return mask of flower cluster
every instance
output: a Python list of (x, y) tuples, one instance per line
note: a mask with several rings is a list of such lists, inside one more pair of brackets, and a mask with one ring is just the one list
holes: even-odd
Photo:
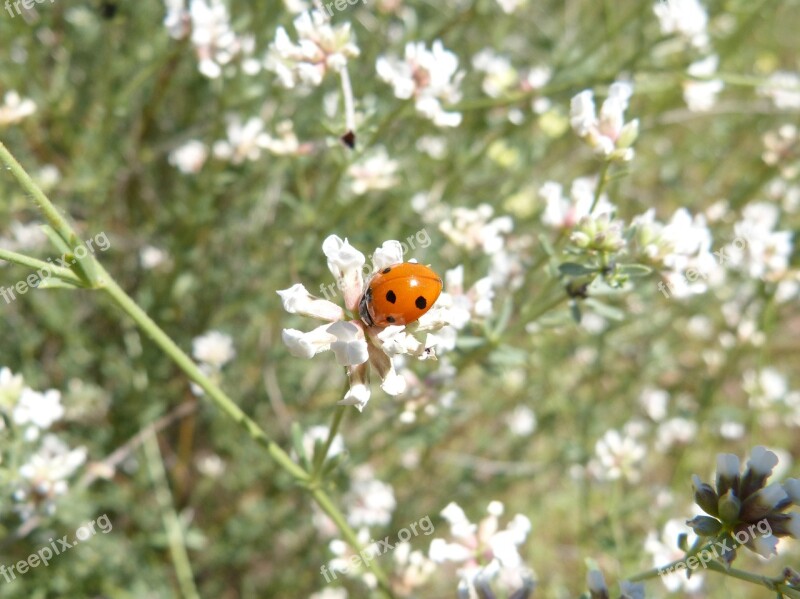
[[(777, 553), (778, 538), (789, 536), (800, 540), (800, 512), (786, 513), (794, 506), (800, 506), (800, 479), (788, 479), (783, 484), (776, 482), (767, 484), (767, 480), (778, 463), (778, 456), (761, 445), (753, 449), (745, 471), (741, 474), (739, 457), (733, 454), (719, 454), (717, 458), (716, 484), (714, 488), (695, 475), (693, 481), (696, 504), (708, 515), (700, 515), (687, 522), (698, 536), (730, 540), (730, 545), (726, 546), (721, 557), (729, 565), (736, 557), (736, 546), (742, 544), (748, 549), (766, 558)], [(760, 533), (764, 521), (767, 525), (768, 534), (751, 534), (754, 526)]]
[(433, 41), (432, 47), (429, 51), (423, 42), (409, 42), (406, 46), (403, 60), (393, 57), (379, 57), (376, 64), (378, 76), (393, 87), (395, 96), (401, 99), (413, 99), (418, 112), (434, 122), (438, 126), (454, 127), (460, 125), (462, 117), (460, 113), (446, 111), (442, 104), (451, 104), (459, 101), (461, 97), (459, 86), (464, 73), (458, 70), (458, 59), (455, 54), (445, 49), (441, 41)]
[[(292, 355), (309, 359), (321, 352), (332, 350), (339, 365), (346, 367), (351, 386), (339, 404), (356, 406), (361, 412), (370, 398), (369, 382), (371, 369), (375, 369), (382, 381), (381, 388), (390, 395), (398, 395), (406, 389), (406, 380), (396, 372), (392, 359), (401, 355), (410, 355), (422, 360), (434, 358), (433, 344), (429, 333), (424, 343), (420, 341), (411, 333), (428, 333), (439, 329), (447, 323), (437, 302), (420, 320), (407, 326), (370, 327), (358, 317), (360, 301), (365, 289), (364, 272), (365, 256), (344, 239), (332, 234), (323, 243), (322, 247), (330, 270), (343, 297), (344, 308), (328, 300), (313, 297), (301, 283), (279, 292), (284, 309), (289, 313), (312, 317), (326, 323), (307, 333), (294, 329), (283, 329), (282, 338)], [(386, 267), (403, 261), (403, 250), (400, 242), (391, 240), (376, 249), (372, 257), (373, 269), (369, 276)], [(348, 314), (356, 316), (351, 319), (346, 318)]]
[(35, 113), (37, 108), (35, 102), (30, 99), (21, 97), (16, 91), (12, 90), (5, 93), (2, 104), (0, 104), (0, 127), (15, 124)]
[[(2, 367), (0, 373), (0, 429), (7, 437), (6, 451), (14, 457), (8, 463), (21, 464), (13, 470), (2, 473), (1, 479), (10, 485), (3, 494), (13, 497), (16, 502), (15, 509), (24, 520), (38, 511), (53, 512), (58, 498), (66, 494), (68, 487), (67, 481), (86, 460), (87, 452), (83, 447), (72, 449), (61, 439), (49, 431), (54, 424), (62, 420), (65, 414), (59, 390), (51, 389), (42, 393), (25, 386), (22, 375), (15, 375), (8, 368)], [(0, 469), (7, 468), (3, 463)]]
[(494, 581), (507, 592), (532, 587), (533, 573), (523, 564), (518, 548), (525, 542), (531, 526), (528, 518), (521, 514), (515, 515), (504, 529), (500, 529), (499, 518), (504, 512), (504, 505), (498, 501), (492, 501), (487, 508), (488, 515), (478, 524), (470, 522), (461, 507), (451, 502), (441, 512), (442, 517), (448, 521), (453, 542), (438, 537), (431, 542), (428, 556), (436, 563), (452, 562), (459, 565), (460, 590), (479, 589)]
[(585, 89), (571, 99), (570, 122), (575, 133), (586, 141), (596, 154), (609, 161), (627, 162), (633, 159), (634, 153), (632, 146), (638, 135), (638, 118), (625, 123), (624, 114), (633, 91), (632, 84), (624, 82), (616, 82), (609, 87), (608, 95), (601, 108), (599, 117), (596, 112), (593, 92)]
[(278, 27), (274, 42), (270, 44), (264, 64), (266, 69), (275, 73), (284, 87), (293, 89), (299, 85), (318, 87), (328, 72), (338, 72), (346, 67), (348, 59), (359, 56), (359, 49), (352, 40), (350, 24), (346, 23), (338, 26), (332, 26), (326, 12), (315, 10), (302, 13), (294, 21), (294, 26), (298, 39), (297, 43), (292, 42), (284, 27)]

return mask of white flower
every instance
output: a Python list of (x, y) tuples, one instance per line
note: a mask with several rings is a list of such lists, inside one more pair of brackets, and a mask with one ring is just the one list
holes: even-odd
[(666, 415), (669, 398), (669, 393), (663, 389), (651, 388), (648, 387), (643, 390), (639, 397), (639, 402), (647, 414), (653, 421), (662, 421)]
[(693, 112), (703, 112), (711, 110), (714, 106), (718, 95), (725, 86), (721, 79), (707, 79), (716, 73), (718, 67), (719, 59), (717, 55), (711, 55), (689, 65), (687, 72), (690, 77), (699, 79), (690, 79), (683, 83), (683, 96), (689, 110)]
[(507, 14), (511, 14), (522, 7), (528, 4), (528, 0), (497, 0), (497, 2), (500, 6), (503, 11)]
[(168, 258), (168, 254), (163, 250), (151, 245), (146, 245), (139, 250), (139, 258), (141, 265), (144, 269), (152, 269), (156, 268), (165, 262)]
[(27, 98), (22, 98), (16, 91), (12, 90), (5, 93), (4, 100), (0, 107), (0, 127), (17, 123), (36, 112), (37, 107), (34, 101)]
[[(645, 551), (653, 555), (653, 566), (660, 567), (684, 557), (684, 552), (680, 550), (677, 544), (678, 537), (681, 533), (687, 535), (687, 543), (691, 547), (697, 538), (693, 530), (685, 524), (683, 520), (673, 519), (666, 523), (660, 536), (653, 532), (649, 533), (644, 547)], [(691, 578), (687, 578), (685, 571), (679, 571), (661, 575), (661, 581), (670, 592), (675, 592), (682, 590), (686, 593), (695, 593), (702, 587), (704, 580), (702, 573), (693, 572)]]
[(800, 109), (800, 76), (798, 73), (783, 71), (777, 71), (771, 75), (766, 83), (758, 88), (758, 93), (771, 99), (777, 108), (795, 110)]
[(164, 0), (166, 12), (163, 22), (169, 33), (170, 37), (177, 39), (184, 39), (189, 33), (191, 29), (191, 18), (185, 4), (185, 0)]
[(359, 56), (359, 50), (351, 39), (350, 23), (346, 23), (335, 27), (331, 26), (329, 17), (323, 12), (315, 10), (300, 14), (294, 21), (294, 27), (298, 37), (297, 44), (293, 43), (284, 27), (278, 27), (274, 41), (270, 45), (264, 63), (265, 68), (275, 73), (284, 87), (293, 88), (300, 84), (314, 86), (319, 85), (329, 71), (338, 72), (346, 67), (348, 59)]
[(396, 502), (392, 486), (375, 478), (373, 470), (368, 466), (360, 466), (354, 471), (350, 489), (345, 497), (344, 502), (347, 506), (347, 521), (354, 527), (386, 526), (391, 520), (392, 513), (396, 506)]
[(485, 74), (482, 85), (482, 89), (489, 97), (496, 98), (505, 95), (519, 85), (519, 74), (513, 67), (509, 59), (503, 56), (497, 55), (492, 48), (485, 48), (473, 57), (472, 64), (476, 70)]
[(743, 389), (749, 394), (749, 404), (751, 408), (756, 409), (768, 408), (775, 404), (783, 401), (789, 391), (788, 381), (783, 373), (773, 367), (766, 367), (759, 371), (747, 370), (743, 375)]
[(43, 439), (41, 447), (36, 453), (32, 455), (29, 461), (20, 467), (19, 474), (29, 482), (31, 492), (41, 498), (51, 500), (66, 493), (67, 489), (67, 480), (85, 461), (87, 453), (85, 448), (78, 448), (72, 450), (55, 436), (48, 433)]
[(201, 170), (208, 156), (208, 149), (204, 143), (198, 140), (192, 139), (171, 151), (168, 159), (170, 164), (176, 167), (180, 171), (185, 174), (196, 174)]
[(53, 423), (61, 419), (64, 414), (64, 409), (61, 403), (61, 395), (59, 391), (53, 389), (40, 393), (25, 387), (13, 412), (13, 421), (19, 425), (32, 425), (41, 430), (49, 429)]
[(272, 141), (271, 137), (264, 131), (265, 123), (260, 117), (251, 117), (243, 125), (239, 116), (235, 115), (227, 119), (227, 139), (214, 142), (213, 151), (215, 157), (229, 161), (233, 164), (240, 164), (246, 160), (254, 161), (260, 157), (262, 148), (268, 148)]
[(219, 369), (232, 360), (236, 355), (231, 336), (221, 332), (212, 330), (203, 335), (193, 339), (193, 355), (195, 359), (216, 369)]
[(597, 474), (601, 480), (615, 480), (624, 478), (633, 483), (638, 482), (641, 476), (641, 464), (646, 455), (646, 448), (630, 435), (622, 436), (618, 430), (608, 430), (597, 442), (595, 448), (595, 453), (600, 462)]
[(455, 54), (445, 49), (441, 41), (435, 40), (430, 50), (426, 49), (424, 42), (409, 42), (405, 48), (405, 54), (402, 60), (392, 57), (379, 57), (376, 64), (377, 73), (382, 80), (392, 85), (395, 96), (401, 99), (414, 99), (417, 111), (434, 122), (438, 126), (458, 126), (461, 122), (461, 114), (457, 112), (446, 112), (441, 103), (450, 104), (460, 101), (461, 95), (459, 88), (463, 73), (458, 70), (458, 59)]
[(607, 98), (601, 108), (599, 118), (596, 114), (593, 91), (585, 89), (571, 99), (570, 122), (575, 133), (589, 144), (597, 154), (608, 160), (621, 161), (630, 161), (634, 156), (634, 151), (631, 147), (638, 135), (638, 118), (625, 124), (624, 113), (628, 106), (628, 101), (633, 92), (632, 84), (625, 82), (615, 82), (610, 86)]
[(517, 436), (524, 437), (531, 435), (535, 431), (537, 424), (537, 420), (534, 412), (528, 406), (518, 406), (505, 419), (507, 425), (512, 434)]
[(505, 216), (493, 218), (494, 210), (490, 204), (482, 203), (475, 209), (460, 207), (452, 209), (450, 216), (441, 221), (439, 225), (440, 231), (447, 236), (450, 241), (459, 247), (472, 251), (478, 249), (482, 250), (486, 255), (492, 255), (502, 250), (505, 244), (505, 236), (513, 230), (513, 219), (509, 216)]
[(210, 79), (218, 78), (222, 72), (222, 67), (231, 62), (236, 55), (241, 51), (241, 42), (237, 37), (230, 25), (230, 19), (226, 5), (220, 0), (191, 0), (189, 12), (191, 21), (191, 41), (194, 46), (198, 61), (199, 72)]
[(775, 231), (779, 217), (779, 208), (773, 204), (766, 202), (750, 203), (744, 208), (741, 221), (734, 224), (734, 232), (737, 239), (744, 243), (743, 251), (731, 252), (728, 262), (732, 267), (743, 271), (753, 278), (772, 280), (777, 279), (788, 270), (793, 248), (791, 230)]
[(389, 158), (385, 148), (379, 146), (371, 155), (359, 162), (350, 165), (347, 172), (351, 179), (351, 188), (354, 194), (361, 195), (374, 190), (384, 190), (395, 186), (398, 182), (396, 174), (399, 166), (398, 162)]
[[(391, 357), (405, 354), (424, 359), (435, 357), (429, 339), (424, 345), (406, 331), (410, 330), (425, 332), (441, 328), (446, 323), (438, 320), (412, 323), (412, 328), (393, 326), (382, 328), (369, 326), (359, 318), (346, 320), (346, 311), (329, 300), (312, 297), (302, 284), (296, 284), (288, 289), (279, 291), (285, 311), (307, 316), (327, 322), (308, 333), (289, 328), (282, 331), (282, 339), (293, 356), (309, 359), (323, 351), (332, 350), (339, 364), (346, 367), (350, 385), (339, 405), (353, 405), (361, 412), (370, 398), (369, 380), (370, 370), (374, 369), (382, 380), (381, 388), (389, 395), (398, 395), (405, 391), (406, 379), (396, 372)], [(359, 306), (364, 290), (363, 274), (366, 257), (346, 240), (330, 234), (324, 241), (322, 247), (330, 270), (337, 284), (322, 288), (327, 296), (334, 287), (342, 293), (346, 310), (352, 314), (359, 314)], [(386, 241), (373, 255), (373, 273), (385, 267), (402, 261), (403, 251), (400, 241)], [(436, 304), (429, 312), (436, 310)]]
[(665, 453), (675, 445), (689, 443), (696, 437), (698, 426), (695, 421), (680, 417), (670, 419), (662, 423), (658, 427), (655, 445), (657, 451)]
[(704, 8), (698, 0), (659, 0), (653, 10), (659, 21), (662, 34), (675, 34), (680, 36), (697, 48), (704, 48), (708, 43), (708, 36), (707, 31), (708, 17)]
[(474, 524), (469, 521), (461, 508), (454, 502), (449, 504), (440, 514), (448, 521), (453, 542), (438, 538), (432, 541), (429, 550), (429, 557), (435, 562), (441, 563), (448, 561), (460, 564), (459, 575), (469, 586), (478, 575), (498, 576), (504, 582), (515, 579), (523, 567), (518, 547), (524, 543), (531, 528), (529, 519), (520, 513), (513, 517), (505, 529), (499, 529), (499, 518), (503, 512), (503, 504), (497, 501), (492, 501), (487, 508), (488, 515), (478, 524)]

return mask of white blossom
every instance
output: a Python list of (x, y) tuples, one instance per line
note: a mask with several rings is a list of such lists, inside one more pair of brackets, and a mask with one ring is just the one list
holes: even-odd
[(346, 67), (348, 59), (359, 56), (359, 50), (351, 38), (351, 30), (349, 22), (333, 27), (326, 13), (316, 10), (299, 14), (293, 23), (298, 39), (297, 43), (292, 42), (284, 27), (278, 27), (274, 40), (270, 45), (264, 63), (265, 68), (275, 73), (283, 87), (293, 88), (299, 85), (319, 86), (328, 72), (339, 72)]
[(573, 129), (578, 136), (584, 139), (597, 154), (608, 160), (629, 161), (635, 156), (632, 146), (638, 135), (638, 118), (628, 122), (624, 122), (624, 114), (633, 91), (632, 84), (625, 82), (615, 82), (610, 86), (607, 98), (603, 103), (598, 117), (596, 111), (593, 91), (584, 90), (572, 98), (570, 110), (570, 121)]
[(16, 124), (36, 112), (37, 108), (36, 103), (30, 99), (21, 97), (18, 92), (12, 90), (5, 93), (2, 104), (0, 104), (0, 127)]
[(378, 147), (368, 156), (364, 159), (351, 165), (347, 171), (351, 179), (351, 188), (354, 194), (363, 195), (370, 191), (376, 191), (389, 189), (398, 183), (397, 173), (399, 166), (398, 162), (390, 158), (384, 147)]
[(170, 164), (174, 166), (181, 172), (185, 174), (196, 174), (201, 170), (208, 156), (208, 148), (204, 143), (198, 140), (192, 139), (171, 151), (168, 159)]
[(444, 109), (443, 104), (452, 104), (461, 100), (460, 84), (463, 74), (458, 68), (458, 59), (455, 54), (445, 49), (441, 41), (436, 40), (429, 51), (423, 42), (410, 42), (406, 45), (404, 59), (392, 57), (379, 57), (376, 64), (377, 73), (382, 80), (392, 85), (395, 96), (401, 99), (414, 99), (416, 110), (439, 126), (455, 127), (461, 123), (461, 114), (457, 112), (449, 112)]
[(698, 0), (659, 0), (653, 10), (659, 21), (661, 32), (668, 35), (673, 34), (681, 37), (697, 48), (704, 48), (708, 43), (708, 35), (707, 31), (708, 17), (705, 9)]
[(193, 349), (192, 352), (195, 359), (216, 369), (222, 368), (226, 364), (235, 358), (236, 354), (231, 336), (225, 333), (213, 330), (194, 338), (192, 344)]

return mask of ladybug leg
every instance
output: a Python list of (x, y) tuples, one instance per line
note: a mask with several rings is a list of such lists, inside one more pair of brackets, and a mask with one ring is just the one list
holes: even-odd
[(369, 302), (371, 302), (372, 298), (372, 289), (367, 289), (361, 299), (359, 303), (359, 314), (361, 318), (367, 325), (371, 327), (376, 326), (369, 312), (368, 307)]

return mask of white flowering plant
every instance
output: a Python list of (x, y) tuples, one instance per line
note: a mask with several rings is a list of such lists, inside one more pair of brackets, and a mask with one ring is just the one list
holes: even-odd
[(454, 0), (450, 2), (285, 0), (264, 6), (231, 0), (176, 0), (130, 3), (8, 2), (0, 8), (0, 488), (0, 585), (3, 597), (239, 597), (530, 599), (539, 596), (626, 597), (800, 597), (800, 373), (800, 252), (800, 159), (797, 6), (679, 0), (626, 3)]

